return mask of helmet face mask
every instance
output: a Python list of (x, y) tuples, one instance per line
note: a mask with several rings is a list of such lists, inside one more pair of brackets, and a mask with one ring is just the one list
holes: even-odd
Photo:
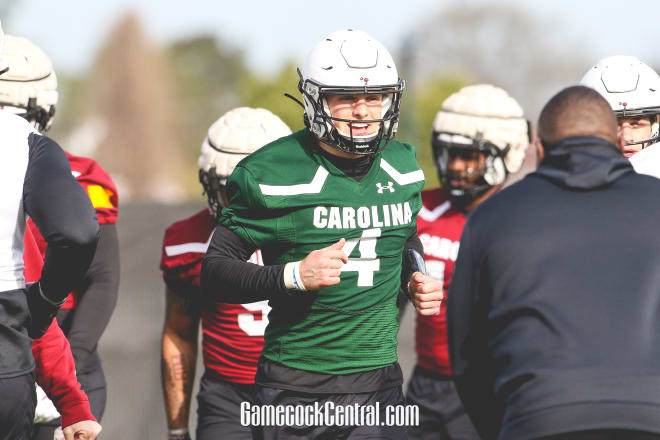
[(26, 107), (11, 105), (6, 105), (0, 102), (0, 109), (10, 112), (25, 119), (32, 124), (35, 128), (41, 132), (45, 132), (50, 128), (56, 109), (55, 105), (51, 105), (48, 109), (37, 105), (36, 98), (29, 98)]
[(199, 180), (203, 188), (203, 195), (206, 195), (209, 208), (214, 218), (218, 221), (222, 210), (226, 204), (226, 180), (216, 173), (216, 168), (212, 166), (209, 170), (199, 169)]
[[(628, 141), (624, 142), (626, 146), (632, 146), (641, 145), (641, 149), (645, 148), (652, 144), (657, 143), (660, 139), (660, 108), (655, 111), (640, 115), (638, 111), (632, 112), (621, 111), (618, 115), (615, 111), (619, 132), (623, 130), (623, 125), (646, 125), (638, 123), (643, 121), (648, 120), (650, 125), (648, 127), (649, 135), (633, 135), (632, 137), (639, 140)], [(632, 129), (638, 132), (642, 131), (641, 130)]]
[[(506, 177), (506, 172), (503, 159), (506, 155), (508, 148), (502, 149), (483, 139), (479, 132), (474, 138), (447, 132), (433, 132), (432, 145), (435, 165), (440, 182), (454, 201), (459, 207), (467, 205), (492, 187), (503, 183)], [(465, 169), (457, 169), (454, 161), (461, 161)]]
[[(317, 44), (309, 55), (302, 71), (297, 70), (300, 78), (298, 87), (303, 96), (305, 112), (304, 118), (305, 124), (319, 141), (341, 151), (356, 155), (365, 155), (374, 154), (385, 148), (394, 137), (397, 130), (401, 97), (405, 85), (403, 80), (398, 77), (394, 63), (389, 53), (382, 45), (362, 31), (345, 30), (331, 33)], [(370, 94), (382, 95), (381, 112), (378, 118), (364, 119), (350, 119), (333, 116), (328, 105), (328, 95), (368, 95)], [(354, 133), (353, 126), (359, 124), (380, 124), (376, 132), (366, 135), (358, 135)], [(337, 123), (346, 124), (348, 128), (347, 133), (337, 128)]]

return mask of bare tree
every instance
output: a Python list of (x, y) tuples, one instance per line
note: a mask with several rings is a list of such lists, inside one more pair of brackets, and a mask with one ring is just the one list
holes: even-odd
[(128, 13), (118, 22), (98, 56), (82, 99), (86, 107), (78, 127), (74, 132), (94, 147), (88, 151), (116, 179), (120, 192), (120, 197), (164, 201), (176, 201), (186, 196), (182, 183), (191, 172), (184, 164), (182, 152), (177, 142), (178, 125), (174, 84), (169, 64), (161, 51), (149, 44), (136, 15)]
[[(411, 35), (414, 58), (414, 81), (418, 82), (430, 76), (440, 74), (450, 74), (465, 78), (470, 82), (489, 82), (504, 88), (521, 103), (528, 115), (535, 118), (544, 102), (560, 88), (576, 83), (592, 62), (579, 44), (562, 45), (556, 35), (556, 27), (550, 25), (549, 17), (544, 21), (532, 16), (517, 6), (497, 3), (479, 4), (461, 4), (449, 6), (418, 27)], [(562, 41), (568, 40), (564, 34)]]

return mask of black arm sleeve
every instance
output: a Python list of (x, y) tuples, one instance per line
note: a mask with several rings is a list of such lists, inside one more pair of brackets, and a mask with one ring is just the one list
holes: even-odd
[(47, 243), (46, 254), (40, 282), (43, 293), (52, 301), (62, 301), (78, 284), (91, 263), (99, 236), (99, 228), (91, 202), (81, 187), (72, 176), (69, 162), (60, 147), (49, 138), (34, 133), (29, 136), (29, 159), (24, 182), (23, 200), (25, 209), (37, 226)]
[(105, 329), (116, 306), (119, 281), (119, 250), (116, 224), (102, 224), (100, 228), (100, 237), (94, 257), (81, 285), (78, 289), (79, 301), (70, 318), (70, 325), (67, 334), (78, 370), (85, 371), (79, 366), (84, 366), (89, 355), (95, 351), (99, 340)]
[(246, 261), (255, 250), (254, 246), (223, 226), (220, 225), (216, 227), (206, 255), (203, 260), (201, 275), (201, 287), (203, 297), (226, 303), (239, 304), (271, 299), (278, 295), (287, 295), (288, 291), (284, 286), (283, 275), (284, 265), (259, 266)]

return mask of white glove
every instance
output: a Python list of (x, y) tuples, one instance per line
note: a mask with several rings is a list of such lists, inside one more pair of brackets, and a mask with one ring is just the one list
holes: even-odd
[(56, 419), (60, 417), (59, 413), (52, 402), (47, 396), (43, 390), (39, 385), (36, 385), (37, 401), (35, 412), (34, 423), (45, 423)]

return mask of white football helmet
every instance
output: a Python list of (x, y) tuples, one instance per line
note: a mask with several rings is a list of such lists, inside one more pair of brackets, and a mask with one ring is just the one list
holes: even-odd
[(644, 144), (657, 142), (659, 137), (660, 109), (660, 76), (650, 67), (633, 56), (613, 56), (602, 59), (585, 74), (579, 84), (595, 89), (609, 102), (617, 118), (631, 118), (647, 117), (651, 120), (652, 128), (652, 135), (649, 139), (629, 144)]
[(265, 145), (291, 133), (290, 128), (278, 117), (266, 109), (258, 108), (240, 107), (227, 112), (211, 125), (201, 147), (201, 153), (198, 160), (199, 179), (208, 198), (209, 207), (214, 217), (218, 219), (223, 206), (221, 194), (225, 187), (227, 179), (231, 174), (236, 166), (243, 158)]
[(5, 111), (9, 111), (25, 118), (41, 131), (47, 130), (51, 125), (58, 99), (57, 80), (51, 61), (43, 51), (33, 43), (25, 38), (9, 35), (5, 35), (2, 56), (8, 63), (8, 71), (0, 76), (0, 108)]
[[(530, 140), (530, 124), (524, 117), (522, 107), (505, 90), (488, 84), (466, 86), (450, 96), (444, 101), (433, 122), (432, 145), (435, 162), (440, 182), (453, 198), (459, 201), (467, 201), (473, 199), (491, 187), (503, 183), (508, 173), (516, 172), (521, 168)], [(452, 186), (449, 165), (450, 156), (458, 153), (462, 150), (477, 151), (485, 155), (485, 166), (477, 170), (467, 170), (470, 174), (469, 179), (475, 182), (470, 188)]]
[[(365, 32), (350, 29), (329, 33), (310, 52), (303, 66), (298, 87), (303, 96), (305, 124), (318, 140), (346, 152), (354, 154), (373, 154), (385, 147), (397, 132), (400, 102), (405, 83), (398, 75), (395, 64), (390, 54), (384, 46)], [(332, 117), (325, 97), (330, 94), (373, 94), (383, 94), (381, 119), (360, 121), (360, 123), (380, 123), (379, 130), (374, 134), (366, 136), (353, 136), (352, 124), (357, 121)], [(347, 122), (350, 129), (349, 133), (340, 132), (334, 125), (333, 121)]]

